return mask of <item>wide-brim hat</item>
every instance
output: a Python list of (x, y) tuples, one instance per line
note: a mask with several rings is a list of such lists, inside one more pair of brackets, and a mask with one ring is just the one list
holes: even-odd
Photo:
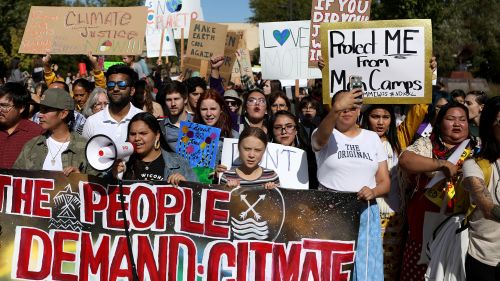
[(228, 90), (224, 92), (224, 99), (231, 99), (236, 101), (240, 103), (241, 105), (242, 101), (242, 100), (238, 94), (235, 90)]

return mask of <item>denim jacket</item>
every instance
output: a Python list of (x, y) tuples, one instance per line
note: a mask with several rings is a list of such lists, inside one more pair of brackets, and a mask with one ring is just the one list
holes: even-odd
[(162, 156), (165, 162), (164, 179), (167, 179), (170, 175), (174, 173), (178, 173), (184, 176), (187, 181), (196, 182), (198, 181), (197, 177), (189, 165), (188, 161), (177, 154), (172, 152), (168, 152), (162, 149)]

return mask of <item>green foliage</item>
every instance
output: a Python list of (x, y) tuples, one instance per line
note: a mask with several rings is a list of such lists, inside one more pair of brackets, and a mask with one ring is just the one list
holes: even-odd
[[(250, 19), (250, 22), (258, 23), (259, 22), (285, 21), (294, 20), (306, 20), (310, 19), (310, 17), (312, 2), (311, 0), (250, 0), (249, 5), (254, 14)], [(290, 5), (291, 7), (291, 16), (290, 13)]]
[(499, 42), (500, 34), (499, 15), (496, 11), (500, 8), (500, 0), (385, 0), (372, 5), (372, 20), (383, 19), (430, 18), (433, 22), (433, 45), (434, 53), (438, 59), (438, 72), (440, 76), (445, 76), (458, 68), (459, 64), (470, 65), (468, 69), (477, 77), (486, 78), (491, 81), (500, 82), (500, 68), (498, 62), (500, 62)]

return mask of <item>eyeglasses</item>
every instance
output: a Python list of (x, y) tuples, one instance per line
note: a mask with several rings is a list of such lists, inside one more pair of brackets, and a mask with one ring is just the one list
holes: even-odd
[(6, 104), (0, 104), (0, 111), (7, 113), (11, 111), (10, 110), (14, 107), (14, 105)]
[(291, 124), (287, 124), (284, 126), (274, 126), (273, 129), (275, 131), (281, 133), (284, 131), (287, 131), (285, 132), (290, 133), (294, 131), (296, 127), (295, 125)]
[(108, 81), (106, 85), (107, 85), (108, 90), (114, 89), (118, 84), (119, 89), (123, 90), (129, 87), (129, 83), (126, 81)]
[(274, 104), (270, 107), (274, 108), (283, 109), (287, 107), (287, 105), (285, 104)]
[(262, 105), (266, 105), (266, 100), (264, 99), (258, 99), (252, 98), (247, 100), (247, 105), (253, 106)]

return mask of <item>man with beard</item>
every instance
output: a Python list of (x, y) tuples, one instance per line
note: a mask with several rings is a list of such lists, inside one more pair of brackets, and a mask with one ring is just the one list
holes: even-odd
[(138, 78), (137, 73), (132, 69), (124, 65), (114, 65), (107, 70), (106, 75), (106, 85), (108, 93), (109, 102), (108, 106), (101, 111), (89, 117), (86, 122), (83, 131), (83, 136), (88, 139), (95, 135), (102, 134), (108, 136), (116, 143), (124, 142), (127, 138), (127, 131), (128, 123), (134, 115), (143, 111), (131, 105), (130, 98), (134, 93), (135, 90), (134, 85)]
[(165, 136), (168, 144), (173, 151), (176, 151), (176, 145), (181, 121), (192, 121), (193, 116), (186, 111), (186, 106), (188, 98), (188, 90), (184, 83), (177, 81), (173, 81), (165, 85), (159, 92), (157, 96), (157, 101), (162, 107), (166, 116), (163, 121), (162, 129)]

